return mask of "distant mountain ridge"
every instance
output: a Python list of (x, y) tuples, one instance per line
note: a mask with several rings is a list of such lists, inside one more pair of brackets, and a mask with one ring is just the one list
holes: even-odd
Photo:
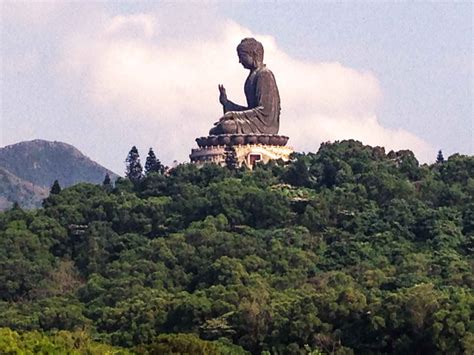
[(119, 176), (90, 159), (73, 146), (66, 143), (54, 141), (38, 140), (26, 141), (0, 148), (0, 209), (5, 209), (15, 202), (26, 208), (39, 207), (43, 198), (45, 198), (54, 180), (58, 180), (62, 188), (82, 182), (101, 183), (107, 172), (113, 181)]

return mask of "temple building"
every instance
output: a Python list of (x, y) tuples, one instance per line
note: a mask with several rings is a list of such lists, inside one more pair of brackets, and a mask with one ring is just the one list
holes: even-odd
[(271, 160), (281, 160), (285, 161), (289, 160), (290, 154), (293, 153), (293, 149), (287, 146), (288, 137), (276, 135), (220, 135), (197, 138), (196, 141), (198, 144), (199, 148), (193, 149), (190, 155), (191, 162), (200, 165), (210, 162), (225, 166), (231, 154), (235, 162), (238, 167), (245, 166), (251, 169), (256, 162), (261, 162), (266, 163)]

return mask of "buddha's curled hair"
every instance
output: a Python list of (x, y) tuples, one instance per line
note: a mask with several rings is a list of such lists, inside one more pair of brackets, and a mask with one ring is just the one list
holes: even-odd
[(237, 52), (244, 52), (250, 54), (253, 58), (259, 62), (263, 62), (264, 52), (263, 45), (259, 42), (253, 38), (244, 38), (241, 42), (237, 47)]

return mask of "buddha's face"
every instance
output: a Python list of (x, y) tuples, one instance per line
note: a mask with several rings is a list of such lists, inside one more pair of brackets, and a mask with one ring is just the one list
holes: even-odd
[(249, 69), (253, 69), (255, 68), (255, 64), (254, 59), (250, 54), (244, 51), (239, 51), (238, 54), (239, 59), (239, 63), (241, 63), (244, 68)]

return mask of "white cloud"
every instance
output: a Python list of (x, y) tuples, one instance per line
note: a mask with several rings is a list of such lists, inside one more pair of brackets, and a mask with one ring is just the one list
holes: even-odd
[(75, 36), (65, 48), (61, 66), (62, 73), (80, 81), (84, 91), (96, 104), (111, 111), (110, 120), (133, 120), (142, 132), (143, 146), (154, 146), (156, 142), (161, 142), (159, 149), (170, 163), (174, 158), (185, 162), (197, 136), (206, 135), (213, 122), (218, 119), (222, 112), (218, 100), (217, 84), (222, 83), (226, 86), (229, 98), (244, 104), (243, 85), (247, 72), (238, 64), (235, 48), (243, 37), (254, 36), (263, 42), (265, 49), (265, 61), (276, 76), (282, 101), (281, 134), (290, 136), (290, 144), (297, 150), (316, 151), (322, 141), (351, 138), (361, 140), (366, 144), (381, 145), (389, 149), (412, 149), (421, 161), (432, 159), (435, 150), (425, 142), (409, 132), (385, 128), (380, 125), (375, 114), (378, 101), (381, 95), (379, 83), (373, 74), (346, 67), (338, 63), (320, 63), (298, 60), (281, 51), (273, 37), (256, 34), (230, 20), (222, 21), (212, 33), (199, 38), (199, 27), (189, 37), (184, 45), (182, 41), (171, 41), (172, 31), (167, 33), (166, 26), (161, 26), (165, 21), (157, 13), (110, 17), (107, 24), (98, 26), (94, 36)]
[(146, 14), (137, 14), (133, 15), (123, 16), (120, 15), (113, 18), (107, 25), (106, 29), (106, 33), (110, 34), (127, 35), (133, 35), (138, 36), (142, 35), (147, 38), (151, 38), (154, 33), (154, 25), (153, 16)]

